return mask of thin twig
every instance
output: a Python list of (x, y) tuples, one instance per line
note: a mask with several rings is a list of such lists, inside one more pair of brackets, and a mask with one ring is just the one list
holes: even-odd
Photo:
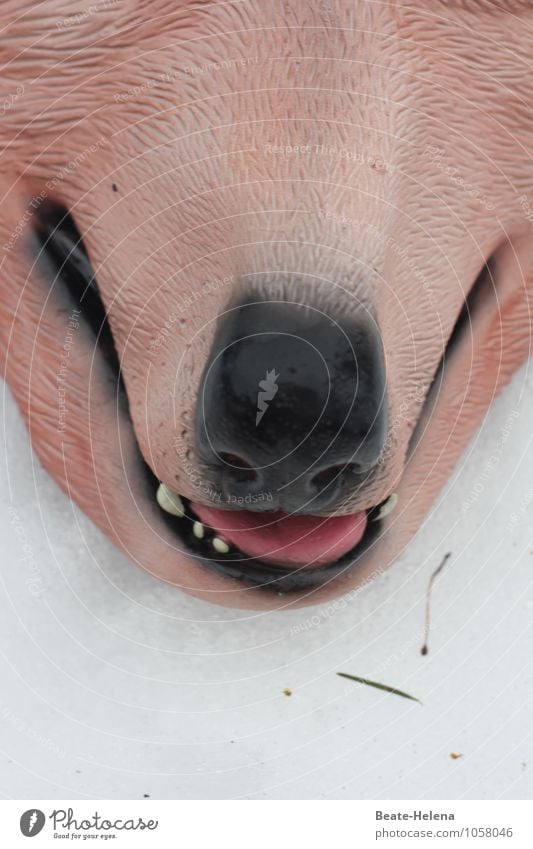
[(443, 569), (445, 564), (451, 555), (451, 552), (447, 552), (439, 565), (434, 571), (429, 579), (426, 596), (425, 618), (424, 639), (424, 643), (421, 649), (421, 655), (427, 655), (428, 651), (429, 634), (430, 626), (430, 616), (431, 594), (434, 581)]

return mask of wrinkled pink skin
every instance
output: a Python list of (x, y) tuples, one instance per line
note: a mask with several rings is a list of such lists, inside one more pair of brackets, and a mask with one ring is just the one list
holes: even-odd
[[(0, 348), (8, 382), (29, 425), (33, 446), (45, 467), (100, 528), (138, 564), (157, 577), (208, 601), (235, 607), (264, 608), (314, 603), (350, 590), (395, 560), (415, 533), (495, 394), (530, 352), (529, 298), (533, 279), (533, 237), (526, 200), (533, 206), (531, 78), (533, 15), (529, 2), (472, 2), (379, 3), (350, 0), (333, 4), (295, 0), (202, 4), (156, 0), (118, 0), (88, 13), (89, 4), (4, 0), (0, 7), (2, 64), (1, 97), (10, 101), (0, 121), (1, 169), (0, 244), (4, 245), (0, 295)], [(387, 521), (387, 533), (357, 567), (321, 589), (280, 597), (208, 572), (183, 553), (141, 480), (138, 446), (158, 477), (185, 496), (209, 503), (198, 483), (209, 485), (195, 459), (192, 424), (197, 389), (217, 319), (243, 274), (275, 296), (275, 276), (294, 276), (335, 312), (336, 304), (363, 303), (375, 310), (386, 351), (391, 430), (376, 485), (351, 501), (347, 513), (372, 506), (395, 490), (400, 504)], [(65, 432), (58, 430), (58, 359), (68, 331), (68, 317), (34, 268), (25, 246), (32, 222), (12, 241), (29, 201), (58, 176), (48, 194), (71, 209), (86, 244), (107, 307), (129, 397), (131, 418), (117, 413), (114, 393), (88, 330), (83, 325), (73, 333), (67, 376)], [(464, 297), (485, 260), (496, 251), (496, 295), (476, 304), (471, 325), (450, 357), (431, 412), (421, 414), (419, 447), (409, 460), (406, 451), (423, 402)], [(268, 145), (308, 145), (312, 153), (276, 154)], [(315, 153), (315, 144), (356, 152), (356, 156)], [(160, 333), (173, 313), (170, 332)]]

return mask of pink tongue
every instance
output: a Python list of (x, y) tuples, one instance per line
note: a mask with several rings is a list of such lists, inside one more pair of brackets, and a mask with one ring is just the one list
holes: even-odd
[(275, 563), (303, 566), (316, 566), (335, 561), (358, 543), (363, 536), (367, 522), (366, 513), (362, 511), (351, 515), (335, 517), (322, 517), (306, 515), (289, 515), (280, 511), (264, 514), (247, 511), (226, 511), (192, 502), (192, 507), (197, 517), (225, 541), (234, 545), (247, 555)]

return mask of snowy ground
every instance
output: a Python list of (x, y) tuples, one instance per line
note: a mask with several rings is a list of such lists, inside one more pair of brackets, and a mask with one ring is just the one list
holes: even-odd
[[(225, 610), (197, 601), (156, 581), (133, 567), (61, 493), (31, 454), (25, 430), (11, 396), (4, 396), (3, 487), (0, 504), (1, 561), (0, 662), (0, 791), (5, 798), (265, 798), (530, 798), (533, 791), (532, 659), (533, 655), (533, 376), (525, 366), (494, 405), (440, 501), (404, 557), (372, 585), (345, 602), (286, 613), (263, 614)], [(431, 574), (447, 550), (453, 555), (435, 583), (429, 655), (420, 655), (426, 587)], [(421, 698), (423, 705), (339, 678), (339, 670), (381, 681)], [(502, 438), (512, 410), (520, 411), (508, 438)]]

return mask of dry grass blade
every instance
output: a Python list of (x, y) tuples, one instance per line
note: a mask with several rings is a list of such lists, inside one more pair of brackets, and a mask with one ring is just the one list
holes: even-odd
[(387, 685), (349, 674), (341, 672), (337, 672), (336, 674), (341, 677), (376, 688), (380, 690), (400, 696), (404, 698), (418, 702), (419, 704), (423, 704), (419, 699), (405, 692)]

